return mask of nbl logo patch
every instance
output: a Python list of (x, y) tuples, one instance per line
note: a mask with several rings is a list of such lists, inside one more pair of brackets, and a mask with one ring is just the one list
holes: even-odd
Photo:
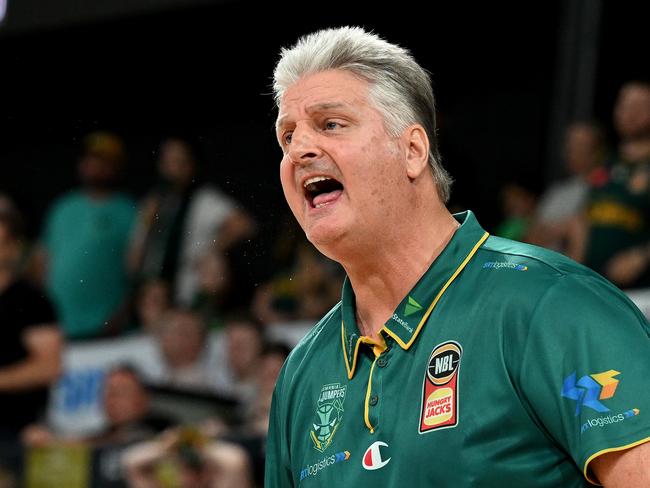
[(423, 382), (422, 402), (419, 429), (420, 434), (426, 433), (436, 429), (455, 427), (458, 423), (458, 377), (462, 354), (462, 347), (456, 341), (449, 341), (435, 347), (429, 358)]

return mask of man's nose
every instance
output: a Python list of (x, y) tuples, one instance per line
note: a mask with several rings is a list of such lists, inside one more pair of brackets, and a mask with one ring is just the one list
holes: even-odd
[(289, 155), (292, 162), (297, 165), (303, 165), (320, 158), (322, 154), (322, 152), (316, 141), (317, 137), (312, 128), (303, 126), (299, 126), (294, 129), (290, 146)]

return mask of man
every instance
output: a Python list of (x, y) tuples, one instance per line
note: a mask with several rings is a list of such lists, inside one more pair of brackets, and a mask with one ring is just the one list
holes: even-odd
[(243, 240), (252, 236), (255, 231), (255, 221), (238, 204), (213, 185), (197, 183), (200, 167), (193, 150), (188, 142), (178, 138), (169, 138), (161, 143), (158, 167), (161, 183), (149, 193), (142, 204), (131, 245), (129, 260), (133, 271), (144, 277), (162, 277), (172, 284), (175, 302), (186, 307), (192, 306), (199, 291), (199, 265), (202, 257), (213, 250), (228, 251)]
[(487, 235), (471, 212), (451, 216), (444, 206), (449, 194), (449, 178), (440, 166), (435, 135), (433, 98), (429, 78), (408, 52), (356, 27), (316, 32), (283, 51), (273, 78), (278, 107), (277, 136), (283, 151), (280, 173), (286, 200), (310, 241), (323, 253), (342, 264), (347, 274), (340, 303), (329, 312), (288, 358), (276, 385), (267, 452), (266, 487), (345, 486), (366, 487), (483, 486), (582, 487), (586, 479), (609, 486), (650, 486), (650, 396), (647, 385), (650, 356), (647, 321), (623, 294), (595, 273), (553, 252)]
[(577, 228), (585, 231), (578, 232), (576, 257), (622, 288), (650, 287), (650, 83), (634, 81), (624, 84), (619, 93), (614, 112), (614, 124), (620, 137), (619, 147), (615, 162), (602, 177), (593, 181), (588, 197), (587, 206), (582, 225)]
[(606, 171), (601, 167), (605, 156), (606, 145), (603, 131), (596, 123), (587, 121), (577, 121), (570, 124), (565, 131), (564, 152), (564, 160), (567, 177), (551, 185), (541, 197), (527, 238), (528, 242), (567, 254), (571, 231), (575, 224), (576, 217), (583, 211), (590, 184), (601, 178)]
[(51, 208), (46, 219), (41, 252), (37, 254), (48, 290), (57, 308), (66, 337), (73, 339), (85, 339), (114, 334), (125, 325), (127, 315), (125, 311), (129, 287), (126, 265), (126, 252), (132, 226), (135, 219), (135, 203), (127, 196), (116, 189), (125, 157), (123, 143), (117, 136), (104, 132), (94, 132), (84, 139), (84, 152), (79, 162), (78, 169), (82, 187), (63, 196)]
[(56, 380), (61, 369), (62, 339), (52, 306), (42, 292), (18, 277), (18, 267), (22, 257), (22, 237), (20, 219), (16, 212), (7, 208), (0, 211), (0, 402), (2, 414), (0, 418), (0, 464), (14, 461), (19, 452), (18, 443), (21, 430), (28, 424), (36, 421), (44, 412), (47, 402), (49, 386)]

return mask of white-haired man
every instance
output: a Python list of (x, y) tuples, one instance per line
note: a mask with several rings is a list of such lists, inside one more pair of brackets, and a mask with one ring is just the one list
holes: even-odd
[(488, 486), (565, 487), (584, 486), (585, 479), (611, 486), (650, 486), (650, 394), (645, 377), (650, 369), (649, 323), (622, 293), (595, 273), (555, 253), (486, 234), (470, 211), (452, 216), (445, 207), (451, 180), (441, 167), (436, 145), (433, 97), (428, 76), (407, 51), (355, 27), (314, 32), (283, 52), (273, 77), (278, 107), (277, 136), (283, 151), (280, 173), (286, 200), (310, 241), (323, 253), (342, 264), (347, 274), (341, 300), (289, 356), (276, 386), (267, 451), (266, 487), (342, 485), (360, 487)]

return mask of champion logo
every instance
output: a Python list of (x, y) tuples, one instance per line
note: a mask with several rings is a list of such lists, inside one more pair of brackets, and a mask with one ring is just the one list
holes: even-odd
[(391, 458), (386, 459), (382, 459), (380, 447), (389, 447), (385, 442), (377, 441), (368, 447), (362, 459), (362, 464), (365, 470), (376, 470), (381, 468), (385, 466), (390, 462)]

